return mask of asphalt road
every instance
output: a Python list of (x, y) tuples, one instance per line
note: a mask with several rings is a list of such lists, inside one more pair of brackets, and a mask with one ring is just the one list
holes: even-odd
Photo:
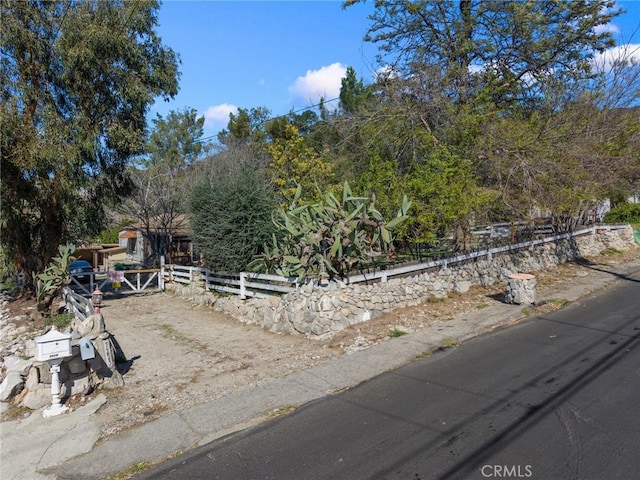
[(561, 310), (479, 338), (375, 378), (347, 392), (317, 401), (261, 426), (221, 439), (164, 463), (134, 478), (138, 479), (221, 479), (238, 480), (261, 479), (294, 480), (470, 479), (505, 478), (600, 480), (640, 479), (640, 278), (637, 274), (588, 299), (573, 304)]

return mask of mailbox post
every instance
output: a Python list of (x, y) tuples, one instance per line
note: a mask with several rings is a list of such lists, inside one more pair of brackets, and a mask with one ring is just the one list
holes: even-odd
[(68, 411), (68, 407), (61, 404), (60, 397), (60, 383), (59, 379), (60, 365), (65, 357), (72, 357), (71, 342), (71, 338), (70, 334), (61, 333), (53, 326), (49, 332), (44, 335), (35, 338), (36, 346), (36, 360), (41, 361), (45, 361), (50, 365), (52, 405), (43, 411), (43, 416), (46, 418), (64, 413)]

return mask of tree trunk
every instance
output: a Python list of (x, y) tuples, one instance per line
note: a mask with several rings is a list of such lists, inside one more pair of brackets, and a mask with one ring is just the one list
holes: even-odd
[(469, 222), (467, 217), (463, 217), (457, 221), (455, 233), (454, 244), (454, 252), (458, 253), (470, 251), (472, 246), (471, 231)]

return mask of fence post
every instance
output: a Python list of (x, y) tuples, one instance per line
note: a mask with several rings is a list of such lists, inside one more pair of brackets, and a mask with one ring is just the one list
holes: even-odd
[(240, 299), (245, 300), (246, 298), (246, 288), (245, 284), (246, 280), (246, 272), (241, 272), (240, 275)]
[(165, 258), (163, 254), (160, 258), (160, 270), (158, 280), (158, 287), (161, 291), (165, 289), (164, 281), (165, 267)]

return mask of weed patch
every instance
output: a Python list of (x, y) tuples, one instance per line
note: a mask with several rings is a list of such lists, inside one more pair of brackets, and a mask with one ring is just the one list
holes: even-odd
[(135, 475), (144, 471), (148, 470), (152, 465), (151, 463), (147, 462), (141, 462), (131, 466), (128, 470), (116, 474), (111, 476), (105, 477), (105, 480), (126, 480), (131, 478)]
[(54, 326), (58, 329), (63, 329), (69, 326), (73, 320), (75, 316), (73, 313), (61, 313), (63, 314), (58, 314), (45, 319), (45, 326)]
[(446, 348), (445, 349), (449, 348), (453, 348), (458, 346), (458, 343), (454, 338), (450, 337), (446, 337), (443, 341), (442, 348)]
[(432, 351), (425, 351), (416, 355), (415, 358), (416, 360), (425, 359), (431, 357), (433, 353)]
[(23, 406), (17, 405), (11, 405), (6, 411), (2, 413), (1, 421), (10, 421), (19, 419), (24, 418), (29, 415), (32, 411), (28, 408)]
[(408, 332), (403, 329), (397, 327), (393, 327), (395, 328), (390, 329), (390, 335), (393, 339), (394, 338), (400, 337), (407, 334)]
[(277, 408), (272, 410), (267, 413), (267, 418), (274, 418), (283, 415), (287, 414), (295, 410), (295, 406), (291, 405), (288, 405), (283, 407)]

